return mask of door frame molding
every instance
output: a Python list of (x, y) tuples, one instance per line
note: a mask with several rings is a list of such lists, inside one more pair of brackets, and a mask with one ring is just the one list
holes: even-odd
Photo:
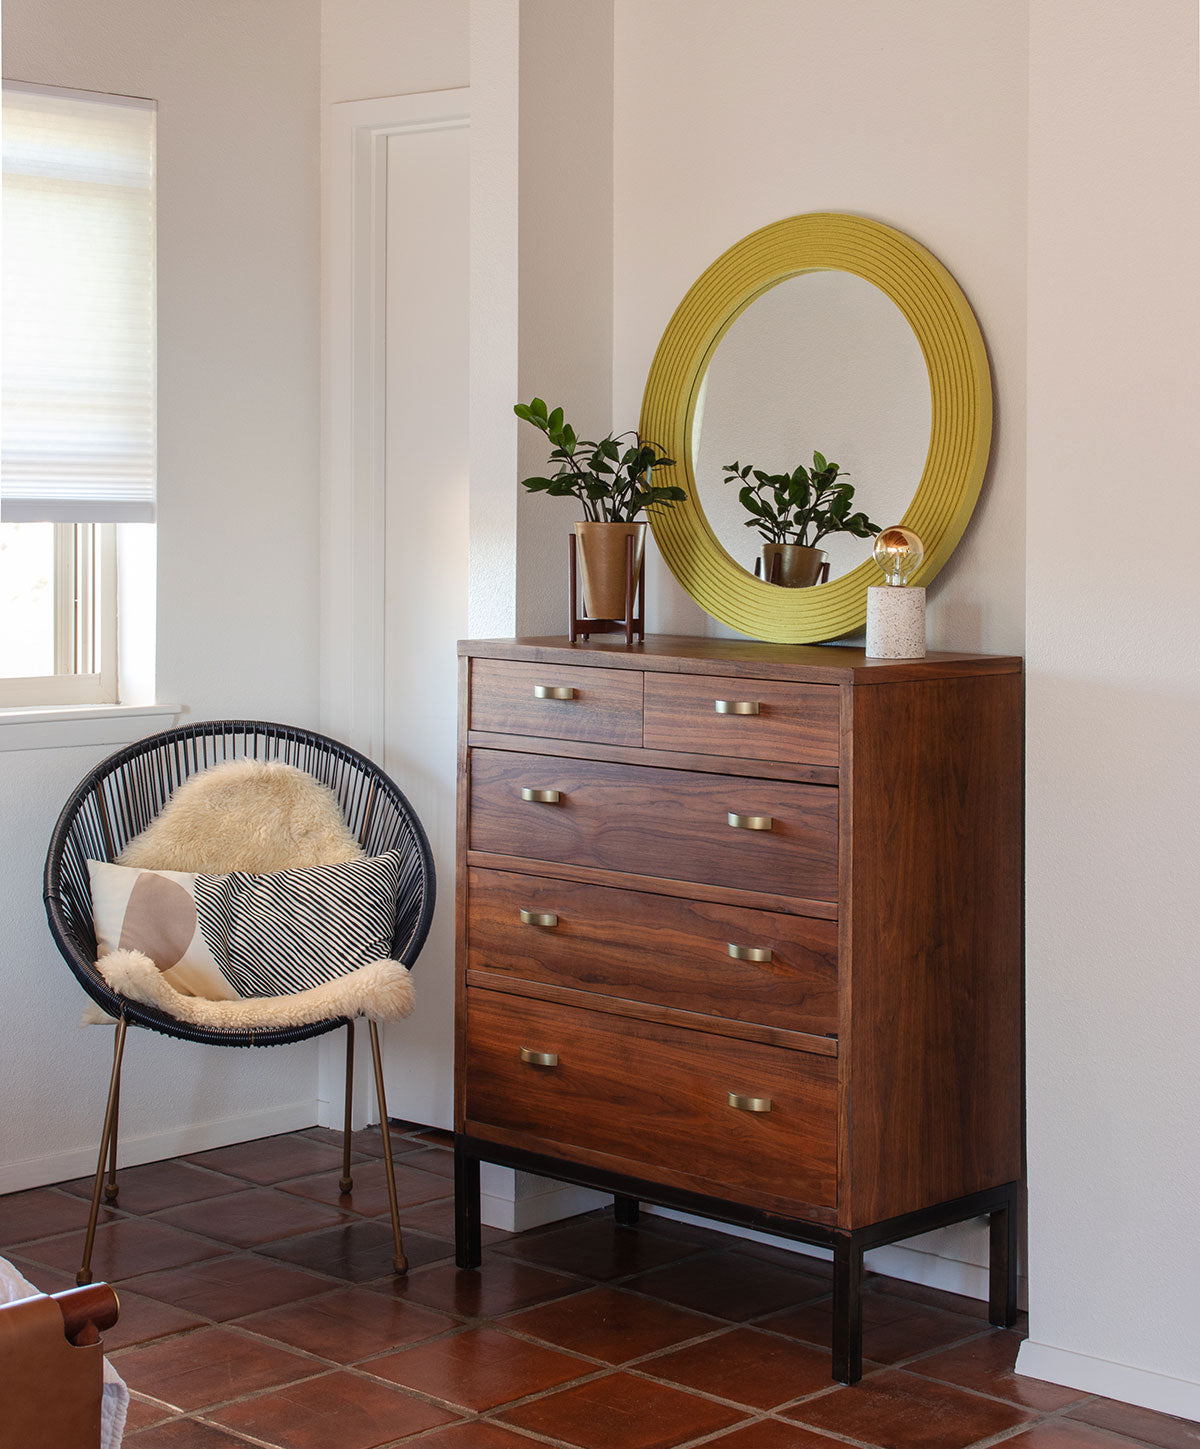
[(322, 232), (322, 452), (320, 516), (320, 728), (380, 761), (384, 748), (386, 347), (387, 147), (393, 135), (470, 126), (469, 86), (451, 89), (331, 104), (323, 117), (324, 206)]
[[(331, 104), (322, 117), (321, 392), (322, 420), (319, 559), (320, 728), (382, 763), (385, 738), (385, 631), (387, 147), (393, 135), (469, 126), (469, 88), (461, 88)], [(320, 1043), (318, 1074), (319, 1117), (324, 1124), (341, 1126), (345, 1096), (343, 1053), (326, 1039)], [(354, 1127), (359, 1129), (378, 1116), (367, 1057), (359, 1052), (355, 1067)]]

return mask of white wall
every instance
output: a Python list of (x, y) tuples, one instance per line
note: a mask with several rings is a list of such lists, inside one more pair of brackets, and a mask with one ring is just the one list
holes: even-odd
[(1196, 5), (1187, 0), (1137, 5), (1031, 7), (1028, 610), (1028, 1096), (1030, 1339), (1021, 1356), (1022, 1371), (1200, 1419), (1200, 1222), (1200, 1078), (1197, 1049), (1200, 991), (1194, 910), (1197, 889), (1200, 708), (1200, 617), (1195, 550), (1200, 531), (1196, 427), (1200, 347), (1200, 109)]
[[(1023, 642), (1026, 24), (1024, 8), (1005, 0), (929, 0), (917, 6), (887, 0), (742, 0), (615, 0), (614, 277), (614, 413), (621, 427), (636, 419), (652, 354), (674, 308), (702, 271), (734, 241), (772, 220), (813, 210), (841, 210), (885, 220), (928, 246), (956, 276), (977, 314), (990, 352), (998, 401), (992, 459), (979, 508), (958, 551), (929, 591), (930, 646), (1019, 652)], [(704, 632), (708, 622), (661, 569), (648, 567), (648, 617), (655, 632)]]
[[(551, 407), (560, 405), (581, 438), (602, 439), (612, 428), (612, 349), (613, 21), (610, 3), (564, 6), (557, 0), (523, 0), (520, 16), (519, 163), (519, 338), (518, 393), (509, 404), (542, 396)], [(557, 500), (517, 490), (517, 634), (566, 634), (568, 613), (567, 537), (582, 511), (574, 499)], [(550, 448), (546, 437), (526, 423), (518, 426), (518, 477), (546, 476)]]
[[(930, 646), (1022, 653), (1024, 616), (1025, 161), (1027, 36), (1024, 11), (1007, 0), (937, 0), (903, 8), (887, 0), (744, 0), (737, 8), (721, 0), (615, 0), (614, 137), (614, 413), (619, 426), (637, 420), (646, 375), (662, 330), (689, 286), (720, 253), (746, 233), (781, 217), (814, 210), (841, 210), (885, 220), (928, 246), (954, 274), (977, 313), (991, 356), (997, 404), (992, 458), (980, 503), (959, 549), (929, 591)], [(889, 1248), (870, 1256), (875, 1266), (986, 1296), (987, 1232), (966, 1225), (918, 1240), (924, 1259)], [(647, 567), (647, 608), (652, 632), (704, 633), (710, 625), (655, 559)]]
[(517, 506), (516, 489), (517, 421), (512, 412), (518, 380), (519, 284), (520, 0), (470, 0), (469, 45), (472, 101), (471, 282), (469, 637), (508, 637), (517, 631)]
[[(406, 793), (429, 835), (438, 877), (437, 911), (416, 971), (417, 1012), (383, 1029), (389, 1115), (449, 1127), (452, 1109), (454, 863), (457, 684), (456, 640), (466, 633), (467, 493), (467, 130), (418, 130), (386, 140), (385, 176), (376, 191), (385, 301), (372, 319), (333, 316), (348, 295), (353, 249), (372, 230), (365, 211), (351, 201), (346, 125), (391, 121), (424, 122), (438, 109), (435, 100), (370, 104), (373, 99), (454, 90), (451, 106), (460, 115), (469, 68), (467, 0), (323, 0), (321, 102), (327, 137), (324, 176), (323, 306), (325, 310), (326, 516), (330, 525), (323, 562), (327, 629), (335, 613), (333, 592), (348, 594), (368, 560), (348, 557), (356, 537), (381, 551), (377, 595), (366, 604), (376, 643), (329, 639), (331, 668), (325, 680), (327, 728), (375, 755)], [(331, 1037), (321, 1045), (321, 1121), (340, 1127), (344, 1108), (344, 1043)], [(348, 447), (333, 446), (335, 395), (369, 398), (377, 385), (380, 394), (368, 428), (354, 427)], [(377, 717), (359, 738), (376, 708), (357, 709), (338, 697), (339, 659), (357, 657), (351, 673), (377, 674)], [(357, 1058), (356, 1122), (379, 1121), (365, 1045)], [(354, 532), (355, 495), (373, 498), (369, 541)], [(377, 377), (355, 372), (364, 355), (377, 350), (385, 359)], [(378, 458), (379, 495), (372, 495)]]
[[(191, 717), (237, 716), (316, 723), (317, 414), (317, 137), (318, 13), (316, 0), (209, 0), (201, 7), (179, 0), (4, 0), (4, 70), (13, 79), (154, 97), (159, 107), (159, 697), (181, 703)], [(40, 867), (55, 817), (74, 783), (116, 744), (0, 754), (0, 790), (5, 816), (0, 852), (5, 1018), (0, 1083), (5, 1107), (0, 1159), (0, 1190), (73, 1175), (93, 1161), (113, 1036), (107, 1029), (76, 1030), (83, 999), (49, 940), (40, 903)], [(315, 1121), (316, 1044), (248, 1053), (187, 1045), (136, 1031), (127, 1050), (122, 1143), (132, 1161)]]
[(321, 89), (323, 106), (338, 102), (453, 88), (468, 85), (468, 0), (321, 0)]

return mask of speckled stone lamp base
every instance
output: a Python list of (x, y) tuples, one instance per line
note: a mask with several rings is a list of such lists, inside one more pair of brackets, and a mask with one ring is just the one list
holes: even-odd
[(866, 653), (869, 657), (895, 659), (924, 658), (926, 651), (925, 628), (925, 587), (878, 586), (867, 589)]

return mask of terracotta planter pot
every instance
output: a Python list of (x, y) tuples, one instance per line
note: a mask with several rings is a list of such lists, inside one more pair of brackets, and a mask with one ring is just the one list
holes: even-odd
[[(761, 553), (761, 578), (789, 588), (813, 586), (819, 581), (826, 558), (824, 551), (814, 547), (795, 544), (763, 543)], [(779, 561), (777, 575), (773, 578), (773, 570), (777, 557)]]
[(626, 523), (577, 522), (575, 526), (584, 606), (588, 618), (622, 620), (625, 616), (626, 581), (626, 539), (632, 535), (634, 542), (633, 570), (635, 587), (644, 552), (646, 524), (642, 522)]

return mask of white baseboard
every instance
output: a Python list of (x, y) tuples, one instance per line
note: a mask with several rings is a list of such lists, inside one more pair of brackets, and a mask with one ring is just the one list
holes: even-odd
[[(481, 1195), (481, 1220), (485, 1225), (511, 1232), (519, 1232), (604, 1207), (612, 1201), (611, 1195), (567, 1184), (555, 1184), (545, 1179), (546, 1191), (530, 1191), (531, 1184), (538, 1180), (522, 1174), (522, 1189), (514, 1199), (511, 1186), (502, 1180), (494, 1185), (483, 1181)], [(488, 1192), (489, 1184), (497, 1190)], [(487, 1164), (483, 1164), (486, 1175)]]
[[(521, 1188), (514, 1187), (514, 1175), (506, 1169), (494, 1169), (483, 1163), (481, 1218), (486, 1225), (517, 1232), (609, 1205), (612, 1195), (521, 1174)], [(866, 1252), (863, 1261), (869, 1270), (986, 1302), (989, 1295), (989, 1276), (987, 1266), (899, 1245), (891, 1245)], [(673, 1210), (643, 1205), (641, 1211), (795, 1252), (798, 1257), (808, 1256), (830, 1260), (831, 1251)], [(1025, 1279), (1019, 1282), (1019, 1303), (1026, 1303)]]
[[(983, 1301), (989, 1298), (989, 1275), (987, 1267), (974, 1263), (899, 1245), (891, 1245), (867, 1251), (864, 1256), (864, 1264), (868, 1270)], [(643, 1205), (643, 1211), (793, 1252), (799, 1257), (807, 1256), (829, 1261), (833, 1256), (831, 1250), (675, 1211)], [(1018, 1287), (1018, 1300), (1023, 1306), (1026, 1300), (1025, 1280), (1021, 1277)]]
[(1194, 1420), (1200, 1420), (1200, 1382), (1184, 1380), (1070, 1351), (1027, 1339), (1019, 1351), (1016, 1367), (1018, 1373), (1158, 1411)]
[[(119, 1166), (134, 1166), (309, 1127), (317, 1122), (318, 1102), (314, 1099), (203, 1123), (192, 1123), (149, 1134), (120, 1137)], [(0, 1164), (0, 1194), (59, 1183), (95, 1173), (98, 1144)]]

